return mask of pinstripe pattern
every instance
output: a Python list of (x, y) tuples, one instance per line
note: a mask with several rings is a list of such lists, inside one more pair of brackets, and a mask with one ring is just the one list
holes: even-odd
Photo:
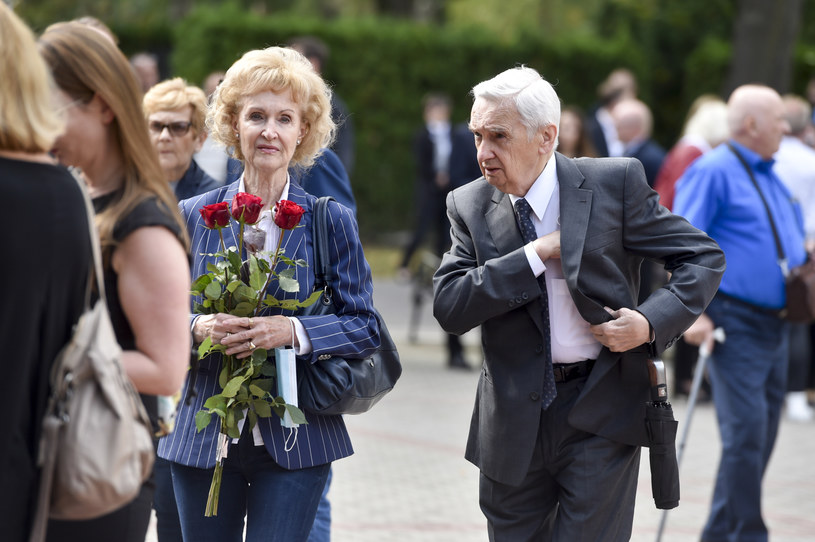
[[(331, 353), (347, 357), (367, 357), (379, 346), (378, 324), (373, 314), (371, 273), (360, 244), (355, 217), (349, 209), (333, 202), (328, 206), (331, 244), (329, 252), (337, 279), (333, 286), (337, 315), (305, 316), (299, 318), (311, 339), (313, 351), (304, 357), (298, 357), (298, 363), (314, 362), (320, 354)], [(267, 450), (278, 464), (287, 469), (298, 469), (326, 463), (353, 454), (351, 443), (342, 416), (320, 416), (306, 413), (308, 425), (300, 425), (295, 446), (287, 452), (286, 445), (291, 446), (290, 430), (283, 428), (276, 416), (259, 420), (258, 424)], [(206, 399), (220, 391), (217, 384), (221, 355), (212, 355), (201, 361), (195, 384), (197, 392), (190, 405), (180, 403), (174, 432), (159, 441), (158, 456), (190, 467), (209, 468), (214, 466), (216, 437), (219, 426), (217, 418), (202, 432), (196, 433), (194, 418)], [(217, 231), (205, 229), (199, 210), (202, 206), (222, 201), (230, 202), (238, 190), (239, 180), (224, 187), (180, 202), (179, 207), (186, 220), (193, 258), (192, 274), (194, 278), (206, 272), (206, 263), (212, 259), (200, 255), (217, 252), (220, 243)], [(310, 236), (313, 205), (316, 199), (292, 181), (287, 197), (307, 210), (299, 227), (285, 234), (283, 247), (288, 257), (313, 261), (313, 246)], [(295, 275), (300, 284), (300, 291), (294, 295), (280, 290), (275, 282), (267, 292), (279, 299), (296, 296), (304, 300), (313, 289), (314, 279), (313, 267), (297, 267)], [(238, 227), (224, 230), (224, 243), (237, 246)], [(181, 397), (185, 397), (190, 381), (189, 375)], [(274, 314), (269, 308), (262, 314)], [(292, 315), (291, 310), (281, 314)]]

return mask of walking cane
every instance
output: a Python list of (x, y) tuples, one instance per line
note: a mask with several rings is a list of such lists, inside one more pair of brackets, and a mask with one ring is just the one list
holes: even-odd
[[(677, 463), (681, 468), (681, 462), (685, 446), (688, 436), (692, 418), (698, 395), (704, 376), (706, 365), (711, 353), (704, 342), (699, 348), (699, 355), (689, 396), (685, 422), (681, 437), (677, 449)], [(668, 510), (663, 510), (657, 534), (656, 542), (661, 542), (663, 533), (667, 520)], [(725, 331), (721, 328), (716, 328), (713, 333), (714, 341), (722, 343), (725, 339)]]

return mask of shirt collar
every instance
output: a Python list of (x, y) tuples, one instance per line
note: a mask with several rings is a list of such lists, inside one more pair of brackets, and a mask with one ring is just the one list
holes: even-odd
[[(280, 200), (288, 199), (289, 190), (291, 181), (291, 177), (287, 172), (287, 180), (285, 185), (281, 194)], [(242, 174), (239, 179), (238, 192), (245, 192), (244, 176)], [(273, 209), (275, 205), (271, 205), (269, 209)]]
[(772, 167), (775, 162), (774, 158), (767, 160), (763, 159), (759, 154), (743, 145), (731, 139), (730, 143), (741, 155), (750, 166), (757, 171), (764, 173), (769, 173)]
[[(555, 159), (555, 153), (553, 153), (539, 176), (524, 196), (538, 220), (542, 220), (545, 211), (553, 194), (557, 181), (557, 177)], [(510, 198), (513, 205), (520, 197), (510, 194)]]

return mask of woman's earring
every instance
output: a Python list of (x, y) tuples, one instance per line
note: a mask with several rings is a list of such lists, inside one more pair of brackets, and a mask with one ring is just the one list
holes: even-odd
[(296, 143), (298, 145), (302, 144), (301, 143), (301, 139), (298, 139)]

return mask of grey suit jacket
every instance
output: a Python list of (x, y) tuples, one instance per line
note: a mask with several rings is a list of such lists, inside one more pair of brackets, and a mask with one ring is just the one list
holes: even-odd
[[(556, 164), (560, 190), (561, 245), (562, 268), (569, 292), (583, 318), (593, 325), (612, 319), (602, 307), (637, 309), (648, 319), (655, 333), (655, 343), (617, 354), (604, 347), (568, 419), (574, 427), (631, 445), (645, 445), (644, 405), (649, 399), (649, 382), (645, 359), (670, 347), (705, 308), (715, 293), (726, 264), (716, 243), (681, 217), (672, 214), (658, 203), (658, 195), (647, 186), (642, 165), (634, 159), (569, 159), (557, 153)], [(447, 200), (453, 244), (434, 277), (434, 315), (446, 331), (459, 334), (480, 325), (484, 360), (465, 456), (491, 478), (506, 484), (519, 484), (527, 472), (538, 431), (544, 375), (545, 335), (538, 299), (543, 292), (528, 265), (509, 197), (491, 186), (483, 177), (450, 193)], [(662, 263), (671, 274), (670, 281), (638, 306), (639, 270), (644, 257)]]

